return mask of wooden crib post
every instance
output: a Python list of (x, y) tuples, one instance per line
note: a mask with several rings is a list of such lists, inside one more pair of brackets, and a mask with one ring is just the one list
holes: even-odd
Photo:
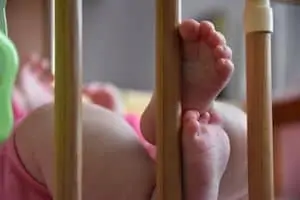
[(182, 185), (181, 162), (181, 139), (179, 130), (180, 126), (180, 118), (179, 114), (180, 104), (180, 62), (181, 60), (179, 44), (179, 37), (177, 28), (180, 18), (180, 0), (156, 0), (156, 91), (158, 107), (157, 108), (157, 162), (157, 200), (182, 200)]
[(248, 162), (249, 196), (250, 200), (274, 200), (273, 148), (272, 126), (271, 75), (271, 34), (273, 31), (273, 15), (269, 0), (247, 0), (245, 8), (245, 21), (246, 43), (247, 84), (247, 103), (248, 125)]
[(82, 0), (54, 0), (52, 6), (54, 21), (54, 50), (53, 55), (55, 66), (55, 133), (56, 155), (56, 184), (54, 198), (56, 200), (81, 200), (82, 196), (82, 187), (81, 183), (82, 175), (82, 142), (81, 107), (81, 94), (80, 89), (81, 85), (82, 45), (81, 41), (82, 21)]

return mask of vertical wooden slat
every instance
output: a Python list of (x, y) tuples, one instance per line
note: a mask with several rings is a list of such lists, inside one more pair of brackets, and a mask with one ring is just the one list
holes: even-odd
[(249, 196), (249, 200), (274, 200), (274, 172), (273, 168), (274, 164), (273, 159), (272, 111), (271, 90), (271, 33), (273, 28), (272, 21), (272, 11), (268, 0), (249, 0), (246, 3), (245, 13), (246, 17), (246, 48), (247, 80), (247, 103), (248, 125), (248, 162)]
[(81, 183), (82, 175), (82, 143), (81, 110), (80, 90), (81, 80), (81, 48), (82, 50), (81, 39), (82, 9), (81, 0), (54, 0), (54, 23), (55, 21), (54, 30), (55, 34), (54, 39), (54, 50), (53, 54), (55, 66), (55, 132), (56, 154), (56, 184), (54, 198), (56, 200), (80, 200), (82, 195), (82, 187)]
[(183, 195), (182, 192), (181, 153), (181, 138), (179, 133), (180, 123), (179, 113), (180, 97), (180, 62), (181, 60), (179, 44), (178, 26), (180, 15), (180, 2), (176, 0), (156, 0), (156, 82), (157, 108), (157, 159), (157, 196), (159, 200), (181, 200)]

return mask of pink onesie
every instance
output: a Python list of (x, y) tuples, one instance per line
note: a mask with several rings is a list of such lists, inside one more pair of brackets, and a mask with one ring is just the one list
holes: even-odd
[[(19, 156), (15, 142), (15, 135), (13, 134), (8, 141), (7, 140), (4, 144), (0, 144), (0, 199), (7, 200), (52, 200), (52, 198), (45, 185), (44, 185), (36, 181), (25, 168)], [(151, 155), (154, 155), (153, 147), (145, 141), (140, 132), (139, 123), (140, 118), (134, 115), (126, 115), (125, 119), (134, 129), (138, 135), (142, 142), (142, 143)], [(18, 113), (16, 109), (14, 114)]]
[(127, 114), (126, 116), (125, 114), (125, 119), (133, 128), (137, 134), (141, 142), (145, 148), (148, 152), (152, 159), (155, 161), (156, 150), (155, 146), (146, 141), (146, 140), (143, 136), (140, 129), (140, 117), (137, 116), (132, 114)]
[(14, 122), (16, 123), (22, 119), (25, 115), (25, 110), (24, 112), (18, 104), (17, 104), (15, 100), (14, 99), (12, 104), (13, 112)]
[(7, 200), (52, 200), (52, 198), (47, 190), (45, 186), (37, 182), (26, 170), (22, 163), (18, 154), (17, 149), (15, 143), (15, 135), (12, 135), (9, 140), (4, 143), (0, 148), (0, 199)]

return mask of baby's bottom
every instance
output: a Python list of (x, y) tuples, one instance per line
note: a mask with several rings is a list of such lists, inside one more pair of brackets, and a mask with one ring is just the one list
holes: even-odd
[[(88, 105), (83, 106), (83, 193), (83, 200), (111, 199), (122, 200), (122, 199), (141, 200), (149, 200), (155, 187), (155, 178), (154, 163), (140, 143), (136, 135), (133, 130), (121, 117), (98, 106)], [(28, 172), (39, 182), (45, 185), (49, 191), (50, 195), (54, 193), (55, 184), (54, 161), (54, 152), (53, 107), (51, 104), (40, 108), (30, 114), (20, 125), (16, 130), (16, 145), (22, 161)]]
[[(84, 163), (83, 170), (83, 199), (119, 199), (146, 200), (150, 199), (155, 188), (155, 176), (154, 163), (140, 143), (131, 127), (120, 117), (108, 111), (96, 106), (88, 105), (83, 106), (83, 143), (84, 147), (83, 152)], [(219, 199), (240, 199), (241, 195), (245, 195), (245, 191), (246, 181), (244, 177), (246, 170), (241, 158), (246, 159), (240, 152), (244, 152), (244, 147), (240, 137), (234, 133), (228, 135), (231, 140), (232, 148), (227, 170), (224, 175), (221, 183), (220, 192), (208, 189), (215, 188), (219, 189), (218, 185), (223, 172), (219, 173), (226, 165), (226, 154), (224, 161), (218, 162), (223, 159), (213, 159), (210, 164), (201, 158), (206, 153), (217, 157), (222, 155), (219, 150), (207, 151), (203, 148), (199, 147), (197, 143), (211, 145), (216, 141), (220, 144), (226, 140), (225, 132), (218, 126), (208, 126), (199, 124), (204, 128), (197, 132), (191, 130), (198, 127), (193, 126), (186, 126), (183, 139), (193, 141), (192, 145), (184, 149), (201, 152), (198, 154), (191, 154), (185, 157), (185, 165), (187, 177), (196, 175), (196, 179), (188, 179), (185, 183), (193, 192), (198, 191), (191, 188), (197, 188), (199, 192), (194, 195), (201, 196), (200, 192), (206, 196), (217, 198), (219, 192), (220, 194)], [(41, 108), (31, 114), (16, 130), (16, 142), (18, 151), (21, 159), (29, 173), (39, 182), (44, 183), (52, 195), (54, 191), (54, 165), (53, 160), (54, 156), (53, 125), (53, 106), (49, 105)], [(203, 175), (207, 175), (207, 170), (217, 169), (209, 179)], [(187, 118), (187, 124), (193, 123), (193, 118)], [(200, 157), (195, 164), (195, 156)], [(202, 184), (194, 184), (202, 181)], [(190, 199), (196, 199), (193, 195)], [(241, 143), (241, 147), (236, 145)], [(234, 197), (231, 195), (239, 195)], [(234, 149), (237, 147), (241, 149)]]

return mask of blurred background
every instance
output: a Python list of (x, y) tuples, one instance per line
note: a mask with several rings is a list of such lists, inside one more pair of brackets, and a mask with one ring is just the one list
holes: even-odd
[[(94, 81), (111, 82), (120, 88), (145, 92), (153, 90), (155, 79), (154, 75), (155, 53), (155, 0), (83, 0), (83, 42), (84, 78), (85, 82)], [(225, 34), (234, 54), (233, 58), (236, 68), (234, 76), (229, 85), (221, 95), (223, 99), (234, 101), (243, 101), (245, 97), (245, 56), (244, 47), (243, 14), (244, 2), (240, 0), (183, 0), (183, 18), (207, 19), (215, 22), (218, 29)], [(300, 32), (300, 6), (276, 2), (272, 2), (275, 15), (275, 32), (273, 36), (273, 84), (274, 94), (279, 96), (289, 91), (295, 91), (296, 84), (300, 77), (300, 68), (298, 59), (300, 55), (300, 42), (299, 38)], [(10, 36), (16, 44), (23, 62), (28, 55), (34, 52), (50, 59), (51, 35), (51, 21), (50, 2), (46, 0), (8, 0), (7, 12)]]

